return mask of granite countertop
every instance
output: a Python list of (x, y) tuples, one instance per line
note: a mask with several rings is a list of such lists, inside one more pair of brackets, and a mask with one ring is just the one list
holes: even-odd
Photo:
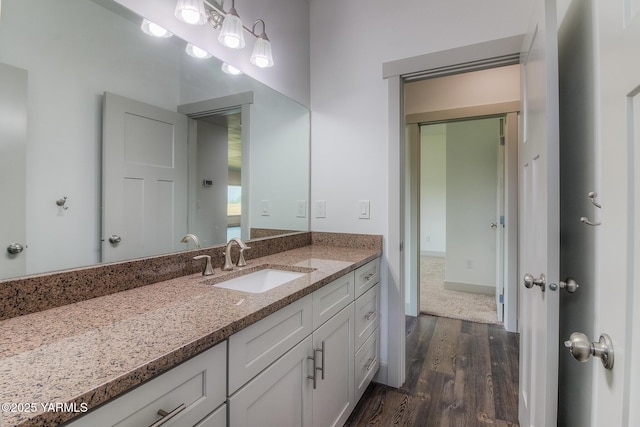
[[(381, 255), (379, 250), (312, 245), (250, 260), (246, 267), (229, 272), (216, 271), (214, 276), (191, 275), (0, 321), (0, 426), (54, 426), (81, 414), (85, 408), (92, 408), (171, 368), (222, 341), (234, 333)], [(239, 275), (243, 271), (264, 264), (285, 266), (302, 271), (314, 270), (300, 278), (264, 293), (253, 294), (215, 287), (210, 283)], [(76, 408), (78, 412), (46, 411), (42, 404), (67, 404), (67, 409)]]

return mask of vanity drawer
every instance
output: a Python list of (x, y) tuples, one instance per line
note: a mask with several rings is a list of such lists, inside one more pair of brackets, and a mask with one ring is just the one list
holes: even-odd
[(369, 336), (380, 324), (380, 284), (378, 283), (368, 290), (366, 293), (356, 300), (355, 305), (356, 315), (354, 324), (355, 326), (355, 346), (356, 350), (360, 348)]
[(374, 332), (369, 336), (361, 348), (355, 353), (355, 402), (357, 403), (363, 394), (378, 370), (380, 361), (380, 345), (379, 328), (376, 328)]
[(314, 330), (320, 326), (351, 303), (354, 299), (354, 271), (344, 276), (339, 278), (317, 290), (313, 294), (313, 328)]
[(359, 297), (375, 284), (379, 282), (380, 258), (377, 258), (362, 266), (355, 270), (355, 298)]
[[(226, 342), (223, 342), (210, 349), (106, 404), (68, 425), (73, 427), (94, 426), (106, 426), (129, 427), (149, 426), (161, 419), (157, 411), (162, 410), (169, 413), (175, 410), (179, 412), (176, 416), (166, 422), (165, 426), (193, 426), (226, 401)], [(184, 409), (178, 410), (182, 405)]]
[(312, 333), (312, 295), (307, 295), (252, 325), (230, 336), (228, 340), (229, 350), (228, 377), (229, 387), (228, 394), (230, 395), (306, 337)]

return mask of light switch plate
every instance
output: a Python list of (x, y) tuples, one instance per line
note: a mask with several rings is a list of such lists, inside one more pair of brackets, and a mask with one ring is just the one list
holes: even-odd
[(315, 205), (315, 210), (316, 218), (326, 218), (327, 216), (327, 202), (324, 200), (316, 200)]
[(358, 210), (359, 214), (358, 218), (361, 219), (370, 219), (370, 201), (368, 200), (359, 200), (358, 203)]
[(306, 218), (307, 214), (307, 211), (306, 200), (297, 200), (296, 204), (297, 212), (297, 217), (300, 218)]
[(261, 203), (261, 216), (270, 216), (271, 212), (271, 205), (270, 200), (262, 200)]

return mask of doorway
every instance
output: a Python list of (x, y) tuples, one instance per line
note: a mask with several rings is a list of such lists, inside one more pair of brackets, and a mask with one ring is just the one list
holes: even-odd
[(432, 123), (418, 124), (418, 141), (410, 141), (419, 145), (418, 200), (418, 250), (420, 257), (418, 268), (419, 295), (418, 304), (420, 313), (484, 323), (498, 324), (502, 320), (504, 212), (504, 138), (502, 134), (506, 116), (472, 118)]

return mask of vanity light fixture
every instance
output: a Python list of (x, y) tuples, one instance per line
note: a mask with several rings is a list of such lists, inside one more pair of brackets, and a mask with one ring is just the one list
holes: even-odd
[[(231, 7), (228, 12), (224, 12), (223, 5), (224, 0), (178, 0), (175, 12), (176, 16), (182, 21), (189, 24), (200, 25), (202, 20), (202, 16), (206, 16), (206, 21), (215, 29), (220, 29), (218, 40), (221, 44), (233, 49), (242, 49), (245, 45), (244, 30), (254, 36), (256, 40), (250, 60), (256, 66), (264, 68), (273, 66), (273, 60), (271, 44), (266, 34), (266, 25), (262, 19), (256, 19), (251, 30), (244, 26), (235, 8), (235, 0), (232, 0)], [(256, 27), (258, 23), (262, 23), (262, 30), (260, 34), (256, 33)], [(201, 5), (204, 12), (200, 10)]]
[(207, 59), (212, 57), (212, 55), (208, 52), (190, 43), (188, 43), (185, 50), (189, 56), (199, 59)]
[(173, 34), (164, 28), (152, 22), (145, 18), (144, 18), (141, 25), (141, 28), (143, 32), (154, 37), (165, 38), (171, 37)]
[(250, 60), (253, 64), (261, 68), (273, 67), (273, 59), (271, 49), (271, 44), (266, 34), (266, 25), (262, 19), (259, 19), (254, 22), (251, 33), (255, 35), (255, 29), (257, 24), (261, 22), (263, 27), (263, 31), (258, 37), (255, 43), (254, 48)]
[(235, 75), (239, 75), (243, 74), (243, 72), (235, 67), (231, 65), (230, 65), (225, 62), (221, 67), (222, 71), (226, 73), (226, 74)]
[(218, 40), (221, 44), (233, 49), (241, 49), (245, 47), (245, 42), (243, 32), (243, 25), (241, 20), (239, 17), (235, 8), (235, 0), (232, 0), (232, 7), (222, 21), (222, 25)]
[(175, 11), (175, 15), (179, 20), (192, 25), (204, 25), (209, 20), (206, 11), (205, 12), (204, 0), (178, 0)]

